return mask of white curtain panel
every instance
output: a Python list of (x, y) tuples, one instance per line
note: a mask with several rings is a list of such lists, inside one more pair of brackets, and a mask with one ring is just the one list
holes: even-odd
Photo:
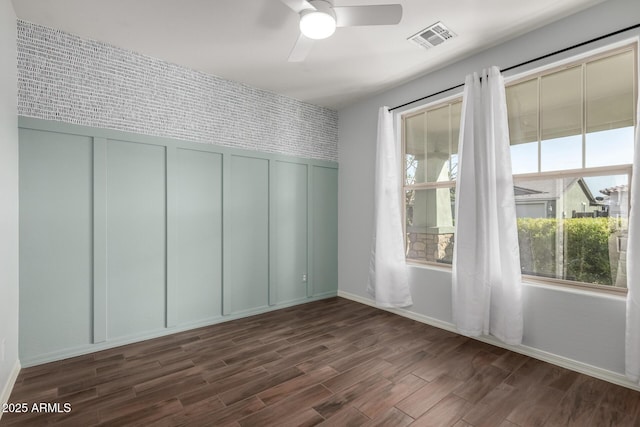
[(627, 377), (634, 382), (640, 381), (640, 264), (638, 260), (640, 256), (640, 211), (638, 207), (640, 202), (640, 97), (638, 103), (635, 137), (633, 171), (630, 193), (631, 199), (631, 207), (629, 215), (627, 249), (627, 284), (628, 290), (626, 308), (626, 346), (625, 369)]
[(374, 224), (369, 273), (368, 292), (375, 298), (376, 304), (382, 307), (406, 307), (412, 304), (404, 253), (404, 245), (401, 209), (401, 179), (399, 149), (395, 140), (393, 125), (393, 116), (386, 106), (379, 109), (375, 178)]
[(507, 344), (516, 345), (521, 343), (523, 326), (521, 292), (521, 277), (516, 215), (513, 187), (504, 81), (497, 66), (483, 71), (482, 78), (476, 73), (467, 76), (464, 89), (459, 147), (459, 160), (456, 193), (456, 224), (453, 260), (452, 295), (454, 322), (460, 333), (470, 336), (493, 335)]

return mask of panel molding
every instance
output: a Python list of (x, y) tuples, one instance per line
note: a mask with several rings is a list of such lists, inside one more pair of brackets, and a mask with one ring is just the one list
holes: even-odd
[(268, 306), (274, 306), (278, 300), (278, 288), (276, 284), (278, 283), (277, 268), (276, 268), (278, 259), (277, 248), (278, 239), (277, 224), (273, 219), (278, 217), (278, 205), (273, 200), (272, 196), (276, 193), (277, 177), (277, 169), (274, 161), (269, 160), (268, 171), (269, 204), (268, 209), (269, 213), (268, 230), (269, 257), (268, 262)]
[(338, 163), (333, 161), (300, 157), (276, 153), (269, 153), (253, 150), (217, 145), (214, 140), (206, 143), (182, 140), (158, 136), (147, 135), (111, 129), (92, 127), (30, 117), (18, 116), (18, 122), (19, 128), (37, 130), (107, 139), (154, 145), (171, 146), (200, 151), (211, 151), (224, 154), (232, 154), (241, 156), (293, 162), (338, 169)]
[(107, 143), (107, 311), (108, 339), (115, 339), (159, 328), (166, 328), (166, 268), (167, 264), (166, 245), (166, 146), (150, 144), (132, 144), (127, 141), (109, 139)]
[[(313, 265), (316, 260), (313, 251), (313, 230), (321, 235), (324, 224), (314, 227), (313, 191), (323, 191), (322, 198), (337, 198), (337, 188), (331, 179), (316, 188), (313, 184), (313, 173), (316, 166), (337, 171), (337, 163), (165, 138), (22, 117), (19, 117), (20, 130), (42, 132), (43, 148), (49, 139), (84, 137), (88, 148), (88, 203), (90, 224), (88, 229), (89, 259), (79, 264), (88, 267), (87, 340), (46, 348), (36, 346), (21, 348), (21, 360), (24, 366), (31, 366), (195, 328), (223, 322), (337, 295), (337, 281), (322, 289), (313, 287)], [(219, 186), (212, 204), (188, 203), (194, 212), (213, 211), (219, 234), (200, 218), (207, 227), (207, 236), (219, 236), (219, 247), (202, 246), (207, 253), (195, 249), (185, 267), (193, 272), (194, 287), (184, 295), (186, 287), (181, 284), (180, 262), (182, 231), (191, 214), (180, 210), (185, 201), (194, 200), (206, 190), (212, 176), (205, 172), (212, 167), (221, 168), (215, 186)], [(120, 262), (110, 266), (110, 252), (130, 248), (129, 243), (154, 253), (152, 270), (144, 274), (146, 287), (126, 288), (131, 278), (138, 280), (137, 276), (126, 276), (125, 270), (136, 266)], [(110, 242), (111, 233), (118, 231), (109, 225), (114, 214), (124, 226), (135, 221), (144, 227), (147, 216), (158, 226), (144, 232), (139, 242), (136, 231), (121, 227), (116, 241)], [(109, 327), (121, 309), (126, 317), (152, 308), (154, 317), (152, 324), (146, 318), (127, 326)], [(298, 198), (303, 205), (293, 219), (285, 218), (283, 239), (278, 249), (277, 202), (285, 211), (298, 204)], [(210, 308), (199, 305), (197, 315), (189, 316), (187, 311), (196, 307), (192, 294), (203, 295), (208, 292), (206, 299), (216, 298)], [(212, 268), (197, 270), (212, 254), (220, 262), (217, 284), (209, 283), (216, 274)], [(55, 336), (43, 337), (35, 330), (25, 330), (20, 342), (39, 342), (46, 338), (60, 341)], [(282, 251), (280, 262), (289, 287), (278, 293), (277, 251)], [(293, 293), (291, 289), (306, 261), (307, 287)], [(306, 257), (292, 259), (291, 242), (306, 246)], [(219, 156), (217, 161), (200, 163), (200, 155), (182, 157), (182, 151)], [(236, 243), (245, 236), (248, 249), (255, 245), (254, 236), (259, 240), (253, 256), (244, 256), (245, 247)], [(287, 223), (301, 214), (307, 223), (290, 230)], [(202, 173), (187, 174), (181, 169), (190, 165), (197, 165)], [(307, 181), (304, 189), (288, 185), (304, 177)], [(127, 302), (126, 293), (136, 292), (139, 303)], [(278, 165), (284, 166), (281, 185), (277, 184)], [(46, 280), (42, 278), (28, 286), (44, 288)], [(260, 273), (244, 274), (254, 268), (253, 260), (259, 263)], [(110, 164), (112, 151), (117, 154), (120, 164)], [(200, 237), (196, 229), (190, 228), (191, 241)], [(139, 292), (146, 292), (152, 303), (143, 306), (144, 296)], [(65, 171), (64, 162), (58, 162), (54, 170)], [(33, 209), (47, 212), (43, 201)], [(184, 189), (194, 189), (186, 199), (182, 198)], [(147, 207), (139, 197), (144, 197), (154, 202)], [(138, 209), (136, 218), (128, 214), (132, 208)], [(28, 298), (21, 302), (37, 308)], [(119, 195), (115, 203), (109, 200), (110, 195)], [(244, 280), (244, 288), (236, 284), (237, 280)], [(221, 207), (216, 207), (214, 200), (221, 200)], [(261, 185), (253, 190), (253, 180)], [(164, 254), (154, 251), (164, 246)], [(194, 183), (205, 183), (196, 190)], [(236, 255), (231, 252), (235, 242)], [(58, 236), (59, 244), (66, 239)], [(80, 232), (75, 227), (69, 233)], [(20, 188), (28, 194), (29, 188)], [(127, 195), (118, 192), (120, 187)]]
[(92, 343), (94, 339), (93, 248), (93, 143), (92, 137), (46, 132), (30, 129), (19, 129), (19, 196), (20, 208), (19, 247), (19, 355), (43, 353)]
[(223, 224), (222, 237), (222, 267), (223, 273), (222, 300), (222, 304), (221, 311), (223, 315), (230, 315), (233, 304), (232, 292), (226, 290), (224, 284), (233, 282), (232, 270), (230, 265), (231, 257), (227, 255), (230, 251), (230, 244), (232, 237), (231, 229), (227, 225), (231, 216), (230, 201), (230, 197), (232, 189), (231, 184), (231, 153), (222, 153), (222, 220)]
[(230, 296), (229, 314), (241, 312), (257, 307), (269, 306), (269, 260), (270, 256), (269, 235), (270, 222), (269, 218), (270, 192), (269, 174), (270, 159), (254, 155), (230, 155), (229, 187), (228, 198), (223, 202), (228, 211), (228, 215), (224, 222), (224, 228), (230, 232), (224, 252), (226, 261), (225, 266), (233, 276), (232, 280), (224, 282), (225, 294)]
[(106, 215), (107, 207), (107, 139), (96, 137), (93, 141), (93, 344), (107, 341), (107, 219)]
[(222, 156), (218, 153), (184, 149), (180, 148), (175, 150), (175, 161), (168, 172), (170, 203), (168, 253), (169, 282), (168, 293), (168, 313), (170, 317), (169, 326), (175, 326), (179, 324), (217, 316), (222, 314), (222, 184)]
[(315, 250), (313, 243), (315, 239), (314, 223), (315, 219), (315, 210), (313, 205), (314, 201), (313, 197), (315, 180), (315, 168), (313, 165), (309, 165), (307, 171), (307, 253), (307, 297), (313, 296), (315, 292), (314, 257)]
[[(271, 167), (271, 219), (271, 248), (270, 252), (271, 260), (271, 294), (273, 303), (280, 303), (296, 300), (309, 296), (308, 290), (309, 250), (308, 192), (309, 166), (305, 164), (281, 161), (273, 161)], [(303, 280), (302, 274), (307, 275), (307, 281)]]

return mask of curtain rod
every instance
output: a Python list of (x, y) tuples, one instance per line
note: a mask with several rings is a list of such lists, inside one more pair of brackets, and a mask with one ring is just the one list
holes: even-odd
[[(635, 29), (640, 27), (640, 23), (594, 38), (568, 47), (558, 50), (512, 66), (502, 69), (501, 72), (505, 72), (531, 63), (537, 61), (583, 46), (607, 38), (611, 37), (630, 30)], [(449, 91), (463, 87), (465, 83), (462, 83), (439, 91), (394, 107), (389, 109), (389, 112), (406, 106), (429, 98)]]

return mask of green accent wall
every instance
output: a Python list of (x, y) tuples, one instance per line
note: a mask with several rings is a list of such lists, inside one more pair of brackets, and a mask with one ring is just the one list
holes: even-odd
[(271, 252), (273, 269), (271, 277), (272, 281), (275, 285), (271, 288), (270, 303), (275, 304), (298, 300), (308, 296), (308, 261), (307, 257), (308, 247), (308, 165), (290, 162), (275, 161), (272, 165), (272, 208), (271, 212), (272, 248)]
[(331, 167), (314, 167), (311, 174), (312, 184), (310, 188), (312, 220), (310, 222), (311, 239), (310, 246), (312, 253), (310, 264), (312, 291), (313, 295), (333, 292), (334, 284), (338, 282), (338, 260), (335, 252), (336, 248), (338, 221), (338, 200), (335, 196), (338, 186), (338, 169)]
[(171, 250), (169, 258), (169, 268), (175, 272), (168, 290), (168, 302), (169, 326), (187, 324), (204, 319), (215, 319), (222, 315), (222, 155), (218, 153), (198, 151), (187, 149), (177, 149), (173, 208), (174, 218), (169, 222), (174, 226), (168, 233), (174, 239), (168, 246)]
[(224, 283), (230, 283), (234, 286), (225, 287), (225, 314), (241, 313), (260, 307), (268, 307), (269, 276), (269, 159), (231, 155), (228, 193), (225, 205), (225, 224), (228, 231), (225, 241), (225, 254), (227, 258), (224, 269), (228, 272)]
[(29, 366), (336, 295), (337, 291), (337, 163), (203, 144), (20, 117), (20, 356), (23, 366)]
[(92, 221), (92, 139), (81, 135), (68, 135), (21, 128), (19, 135), (20, 240), (19, 339), (20, 356), (41, 354), (89, 344), (92, 340)]

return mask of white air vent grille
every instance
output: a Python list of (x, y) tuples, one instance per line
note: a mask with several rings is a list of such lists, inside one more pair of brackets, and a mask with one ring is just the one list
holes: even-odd
[(440, 22), (438, 22), (422, 30), (407, 39), (427, 49), (438, 45), (456, 36), (457, 35)]

